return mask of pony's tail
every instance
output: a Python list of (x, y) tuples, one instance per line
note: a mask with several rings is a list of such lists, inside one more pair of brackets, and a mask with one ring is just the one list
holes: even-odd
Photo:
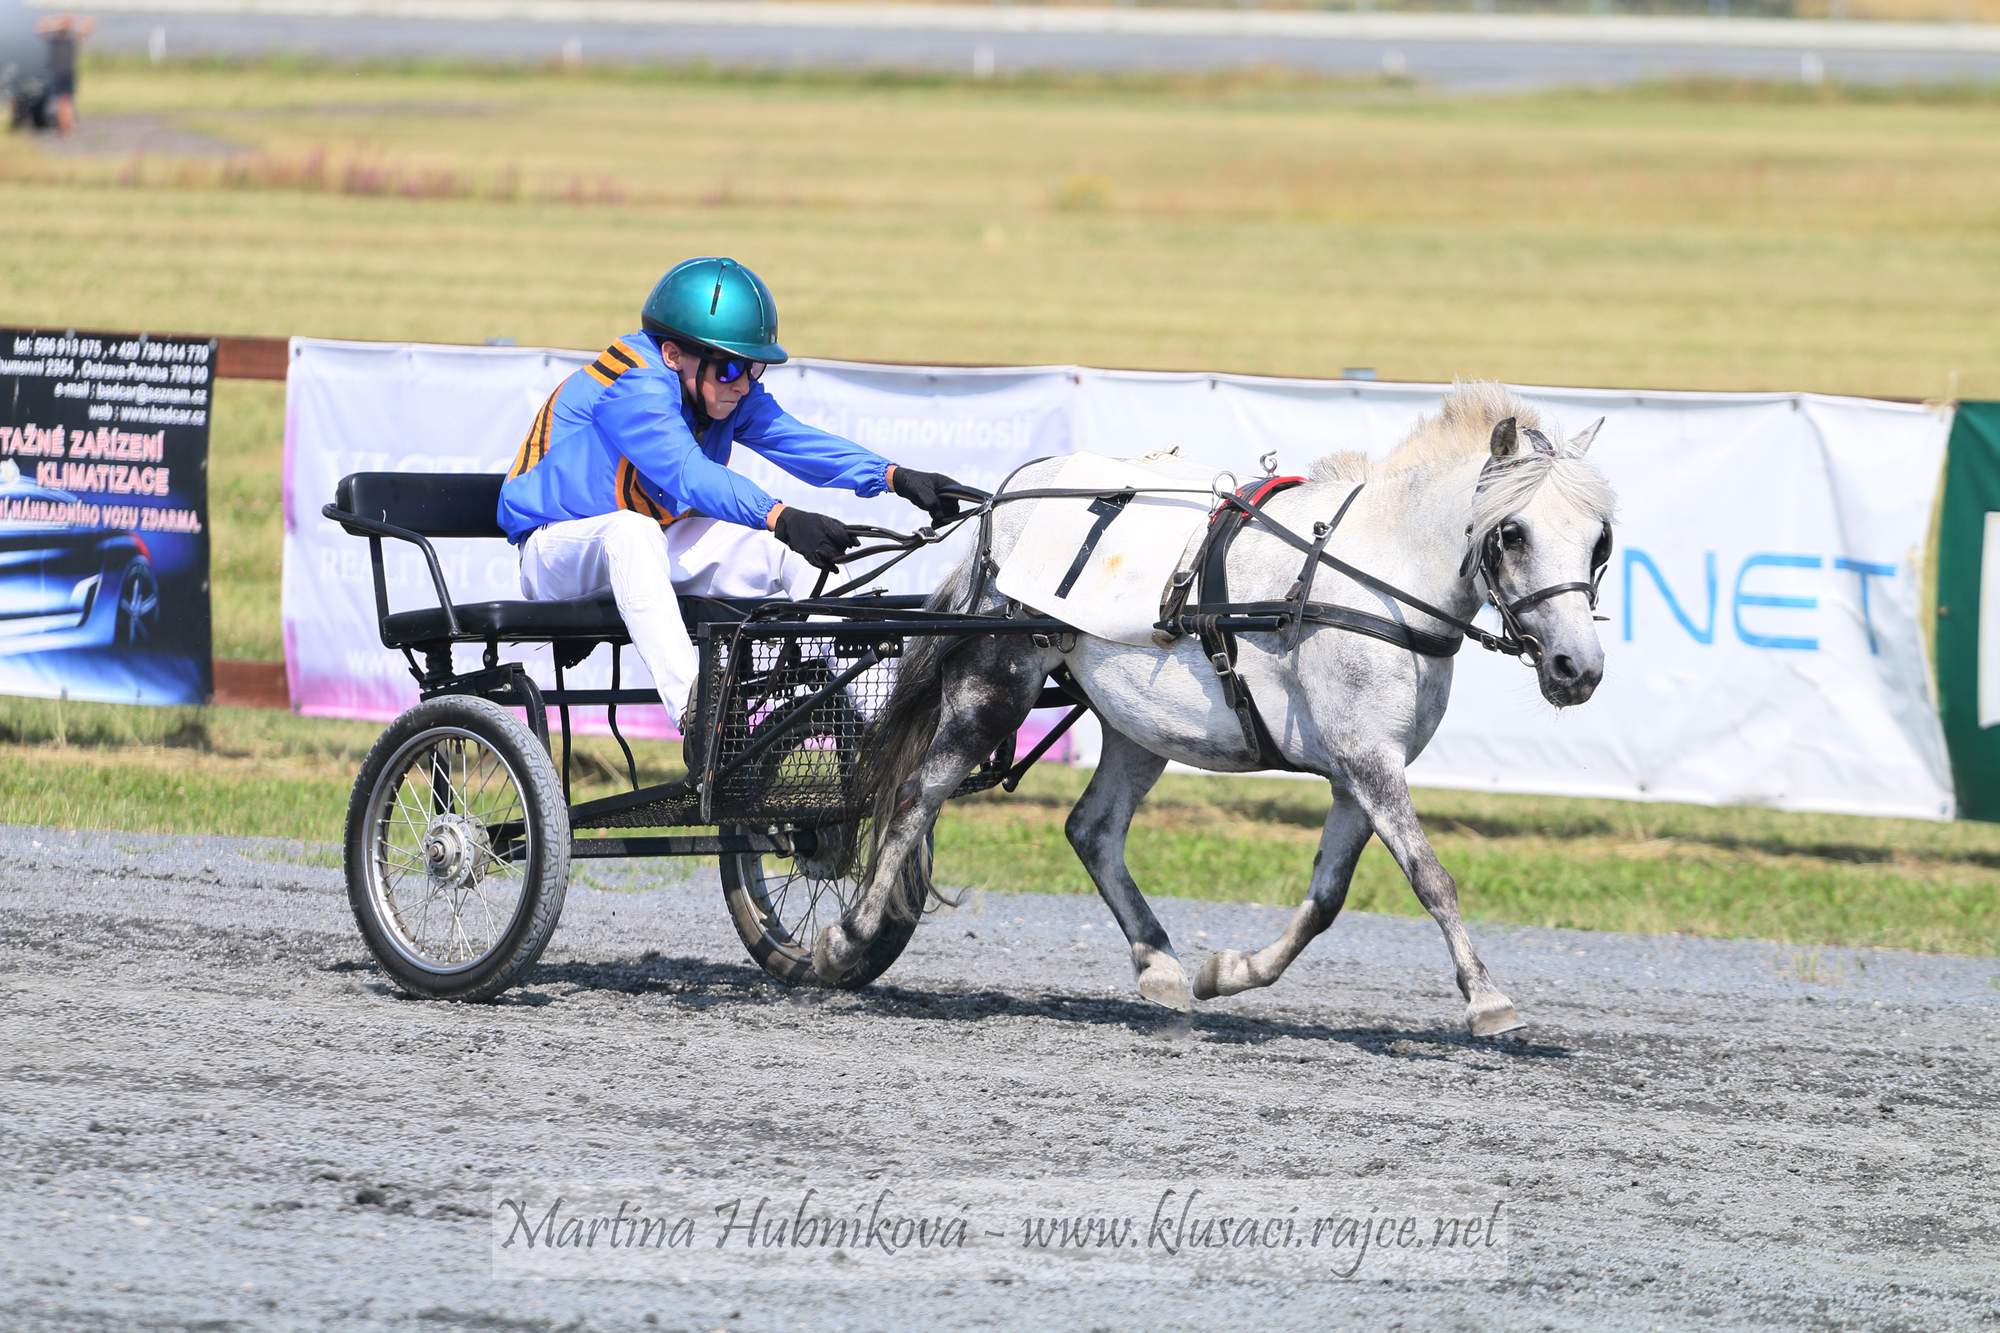
[[(889, 823), (905, 800), (903, 790), (917, 771), (936, 734), (942, 712), (944, 664), (951, 648), (964, 641), (951, 636), (923, 635), (908, 638), (886, 706), (865, 733), (857, 767), (861, 789), (870, 793), (869, 826), (865, 851), (867, 881), (875, 875)], [(977, 556), (961, 565), (925, 603), (927, 610), (952, 610), (969, 591)]]

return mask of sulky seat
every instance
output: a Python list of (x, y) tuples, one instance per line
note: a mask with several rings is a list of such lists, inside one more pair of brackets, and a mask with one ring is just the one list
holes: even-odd
[[(335, 501), (321, 512), (351, 533), (369, 538), (382, 642), (391, 648), (416, 648), (460, 642), (581, 642), (623, 644), (630, 640), (610, 593), (572, 600), (453, 602), (431, 539), (506, 538), (496, 518), (500, 488), (505, 478), (498, 474), (412, 473), (369, 472), (348, 475), (338, 483)], [(389, 612), (380, 541), (385, 537), (412, 543), (425, 558), (439, 602), (436, 606)], [(689, 624), (739, 620), (763, 603), (757, 600), (681, 597), (682, 612)]]
[[(583, 599), (536, 601), (494, 601), (452, 604), (457, 629), (454, 633), (441, 606), (390, 613), (382, 619), (382, 637), (387, 646), (398, 647), (445, 641), (557, 642), (583, 640), (608, 643), (629, 643), (625, 625), (609, 592)], [(740, 620), (765, 602), (759, 600), (684, 597), (679, 598), (683, 618), (691, 628), (699, 624)]]
[(511, 641), (552, 641), (582, 638), (601, 641), (624, 641), (627, 637), (623, 621), (609, 593), (598, 597), (561, 601), (494, 601), (454, 604), (452, 608), (457, 625), (455, 633), (442, 607), (427, 607), (391, 613), (382, 619), (382, 637), (389, 646), (415, 645), (454, 638)]

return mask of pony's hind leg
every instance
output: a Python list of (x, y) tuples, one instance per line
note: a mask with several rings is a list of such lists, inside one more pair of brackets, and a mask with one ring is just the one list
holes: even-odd
[(1142, 896), (1126, 865), (1125, 848), (1133, 813), (1160, 776), (1166, 761), (1106, 726), (1099, 766), (1065, 823), (1065, 833), (1127, 939), (1141, 995), (1149, 1001), (1183, 1012), (1191, 1008), (1188, 981), (1167, 935)]
[(975, 766), (1027, 719), (1049, 666), (1043, 650), (1029, 647), (1020, 635), (971, 640), (945, 665), (938, 728), (915, 773), (902, 783), (862, 894), (843, 919), (822, 929), (814, 948), (814, 971), (825, 983), (836, 984), (853, 971), (882, 927), (903, 863), (921, 844), (943, 804)]
[(1395, 858), (1422, 903), (1443, 931), (1455, 969), (1458, 986), (1467, 1002), (1467, 1024), (1474, 1036), (1493, 1036), (1524, 1026), (1510, 1000), (1493, 982), (1477, 956), (1461, 917), (1456, 883), (1437, 858), (1418, 822), (1401, 763), (1394, 756), (1383, 755), (1368, 763), (1354, 766), (1352, 790), (1379, 836)]
[(1307, 896), (1278, 940), (1251, 954), (1226, 949), (1209, 955), (1195, 981), (1193, 994), (1203, 1000), (1273, 984), (1306, 948), (1309, 943), (1332, 924), (1344, 904), (1353, 870), (1371, 831), (1367, 815), (1353, 802), (1336, 797), (1324, 824)]

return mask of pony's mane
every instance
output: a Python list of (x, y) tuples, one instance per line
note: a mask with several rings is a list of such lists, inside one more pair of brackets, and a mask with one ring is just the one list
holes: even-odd
[[(1332, 452), (1315, 461), (1309, 471), (1313, 481), (1357, 483), (1407, 482), (1424, 473), (1488, 457), (1493, 426), (1511, 416), (1522, 433), (1533, 429), (1547, 435), (1550, 429), (1542, 414), (1502, 384), (1491, 382), (1456, 383), (1434, 416), (1424, 416), (1387, 456), (1373, 461), (1362, 451)], [(1476, 496), (1470, 518), (1475, 542), (1510, 514), (1520, 511), (1544, 485), (1552, 486), (1561, 499), (1607, 522), (1612, 518), (1616, 497), (1602, 474), (1558, 438), (1552, 441), (1556, 453), (1543, 453), (1524, 440), (1520, 456), (1507, 467), (1496, 469)]]

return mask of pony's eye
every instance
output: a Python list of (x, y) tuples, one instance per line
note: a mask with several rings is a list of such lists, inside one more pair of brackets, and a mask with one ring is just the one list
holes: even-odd
[(1501, 539), (1504, 546), (1510, 549), (1520, 549), (1526, 545), (1526, 534), (1521, 525), (1515, 522), (1510, 521), (1502, 524), (1500, 531)]

